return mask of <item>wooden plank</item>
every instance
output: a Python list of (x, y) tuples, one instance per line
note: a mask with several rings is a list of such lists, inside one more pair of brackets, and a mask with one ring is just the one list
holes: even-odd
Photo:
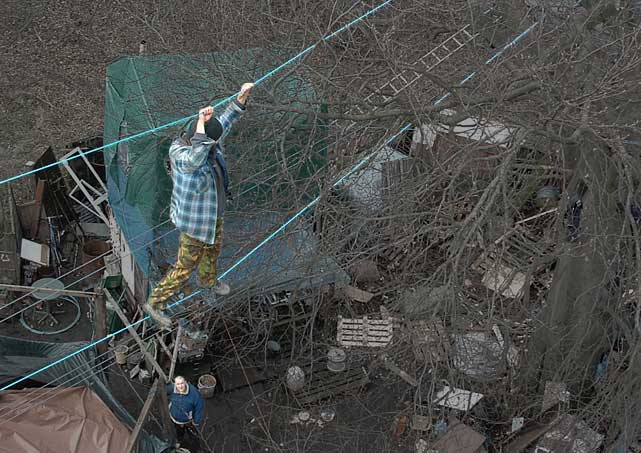
[(388, 343), (390, 342), (372, 341), (356, 341), (344, 340), (341, 342), (343, 346), (348, 347), (382, 347), (380, 348), (385, 347), (390, 344)]
[(98, 294), (95, 292), (89, 292), (72, 290), (60, 289), (44, 288), (18, 285), (0, 284), (0, 288), (4, 288), (19, 292), (45, 292), (58, 293), (62, 295), (67, 295), (74, 296), (78, 297), (91, 298)]
[(370, 336), (387, 337), (391, 336), (393, 332), (393, 328), (390, 322), (390, 325), (385, 327), (375, 326), (366, 326), (368, 325), (359, 326), (341, 325), (341, 333), (345, 335), (349, 335), (354, 336), (358, 335), (366, 337)]
[(168, 441), (172, 446), (176, 437), (175, 427), (173, 422), (170, 417), (169, 410), (169, 405), (168, 398), (166, 390), (167, 382), (161, 377), (159, 378), (160, 384), (159, 388), (160, 406), (160, 410), (162, 421), (163, 421), (164, 431), (168, 436)]
[(393, 372), (403, 380), (414, 387), (418, 387), (418, 382), (415, 378), (411, 376), (406, 372), (394, 364), (392, 360), (385, 354), (382, 357), (383, 363), (387, 369)]
[(172, 358), (172, 352), (164, 342), (161, 335), (158, 333), (156, 333), (155, 336), (161, 346), (162, 349), (171, 361)]
[(391, 340), (392, 333), (388, 331), (376, 331), (368, 330), (364, 332), (362, 331), (357, 331), (343, 330), (339, 333), (341, 338), (345, 340), (362, 341), (387, 342)]
[(310, 403), (361, 387), (369, 382), (366, 372), (363, 368), (356, 368), (350, 369), (337, 373), (330, 371), (325, 368), (310, 372), (311, 379), (297, 396), (298, 401), (304, 404)]
[(340, 332), (343, 336), (347, 336), (354, 337), (358, 336), (366, 338), (372, 337), (382, 339), (391, 337), (393, 331), (391, 325), (387, 328), (382, 329), (369, 326), (360, 326), (357, 328), (352, 328), (343, 325)]
[(326, 360), (321, 362), (315, 362), (313, 366), (306, 368), (306, 376), (308, 380), (304, 388), (307, 391), (314, 391), (315, 388), (325, 389), (354, 380), (359, 380), (366, 375), (363, 368), (361, 367), (348, 368), (341, 372), (334, 372), (328, 369)]
[(347, 326), (343, 325), (341, 330), (341, 334), (345, 336), (358, 336), (366, 338), (369, 337), (387, 338), (391, 336), (392, 332), (392, 328), (391, 324), (388, 328), (381, 329), (381, 328), (359, 326), (358, 328), (351, 328)]
[(391, 338), (392, 333), (389, 329), (383, 330), (376, 330), (371, 328), (367, 329), (345, 329), (343, 328), (340, 333), (342, 337), (353, 338), (359, 338), (366, 339), (370, 338), (376, 340), (387, 340)]
[(391, 332), (375, 332), (369, 331), (365, 333), (361, 332), (349, 332), (341, 331), (340, 334), (340, 338), (346, 340), (360, 341), (367, 342), (365, 341), (382, 342), (388, 343), (391, 339)]
[(340, 322), (346, 325), (354, 325), (359, 326), (365, 324), (374, 326), (378, 326), (387, 327), (390, 325), (389, 320), (385, 319), (381, 320), (376, 319), (360, 318), (354, 318), (356, 319), (349, 318), (345, 318), (339, 317)]
[(378, 337), (390, 337), (393, 332), (391, 322), (390, 325), (383, 328), (374, 326), (349, 326), (341, 325), (341, 333), (345, 335), (354, 336), (360, 336), (367, 337), (371, 336)]
[(43, 197), (43, 203), (49, 216), (63, 216), (68, 220), (78, 220), (78, 215), (73, 208), (73, 204), (67, 193), (68, 191), (62, 172), (57, 164), (59, 163), (53, 151), (53, 147), (49, 147), (35, 162), (33, 169), (42, 169), (36, 176), (36, 180), (42, 179), (46, 181), (47, 185)]
[(503, 450), (507, 453), (520, 453), (526, 449), (540, 437), (546, 433), (550, 428), (552, 424), (546, 425), (533, 424), (533, 425), (520, 431), (516, 436), (516, 438), (512, 438), (507, 445), (503, 445)]
[(37, 180), (36, 186), (35, 195), (33, 202), (35, 204), (36, 204), (40, 205), (42, 202), (45, 189), (45, 181), (41, 180)]
[(359, 347), (357, 346), (379, 347), (384, 347), (390, 344), (388, 343), (390, 342), (377, 342), (369, 341), (365, 342), (359, 341), (352, 341), (344, 340), (340, 342), (342, 346), (354, 346)]
[(169, 381), (173, 380), (178, 352), (182, 335), (182, 327), (179, 323), (174, 344), (174, 348), (173, 353), (171, 357), (171, 362), (170, 369), (168, 377)]
[(45, 185), (45, 181), (41, 180), (37, 180), (35, 195), (35, 200), (13, 207), (13, 203), (9, 204), (9, 208), (10, 218), (13, 214), (13, 210), (17, 210), (20, 222), (27, 238), (34, 240), (38, 238), (42, 208), (42, 201)]
[(136, 444), (137, 439), (146, 419), (159, 387), (159, 379), (156, 379), (153, 384), (147, 396), (146, 400), (140, 413), (136, 423), (128, 441), (128, 446), (126, 450), (127, 453), (131, 453), (134, 449)]
[(383, 339), (391, 337), (392, 332), (391, 328), (379, 329), (371, 327), (360, 327), (356, 329), (352, 328), (347, 328), (343, 324), (341, 331), (342, 336), (361, 337), (367, 338), (371, 337), (376, 338)]
[(167, 376), (164, 371), (160, 366), (153, 356), (147, 351), (146, 344), (142, 340), (127, 318), (118, 304), (112, 297), (109, 291), (106, 291), (105, 294), (109, 298), (114, 310), (125, 326), (127, 326), (127, 329), (137, 343), (144, 355), (149, 361), (157, 372), (160, 377), (167, 381)]
[(134, 296), (135, 300), (140, 301), (146, 301), (148, 296), (149, 280), (141, 270), (136, 261), (134, 259)]
[[(107, 313), (105, 296), (102, 288), (99, 288), (97, 296), (93, 299), (95, 304), (95, 334), (97, 338), (103, 338), (107, 336)], [(96, 347), (97, 352), (101, 355), (107, 352), (107, 342), (100, 342)]]
[(346, 297), (351, 300), (363, 303), (369, 302), (374, 296), (374, 294), (349, 285), (346, 285), (341, 288)]

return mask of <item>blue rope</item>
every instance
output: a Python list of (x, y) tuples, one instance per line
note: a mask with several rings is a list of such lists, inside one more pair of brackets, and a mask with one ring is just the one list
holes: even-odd
[[(125, 331), (130, 327), (134, 327), (151, 318), (148, 315), (134, 323), (89, 344), (39, 369), (32, 372), (27, 375), (0, 388), (0, 392), (8, 389), (68, 359)], [(261, 242), (245, 255), (241, 259), (220, 275), (221, 280), (223, 278), (245, 261), (265, 244), (272, 239), (319, 201), (320, 195), (310, 202), (280, 227)], [(338, 186), (348, 177), (359, 169), (376, 154), (372, 153), (364, 158), (356, 165), (334, 183), (332, 187)], [(506, 48), (510, 47), (533, 29), (535, 24), (505, 46), (499, 53), (499, 55), (503, 53)], [(186, 300), (202, 292), (202, 290), (198, 290), (176, 302), (175, 302), (168, 307), (172, 308), (182, 303)], [(412, 126), (408, 124), (386, 142), (388, 144)], [(433, 103), (436, 105), (441, 102), (441, 98)], [(496, 58), (491, 58), (488, 62), (494, 61)], [(463, 80), (469, 80), (469, 76)]]
[[(198, 113), (196, 113), (149, 130), (143, 131), (130, 136), (90, 150), (83, 153), (85, 155), (93, 153), (126, 142), (178, 125), (194, 118), (198, 117)], [(315, 43), (258, 79), (254, 82), (255, 86), (260, 84), (282, 69), (298, 60), (317, 47), (319, 43)], [(326, 41), (388, 5), (394, 0), (388, 0), (365, 13), (339, 29), (321, 39), (320, 42)], [(46, 165), (42, 167), (7, 178), (0, 181), (0, 185), (4, 184), (58, 165), (63, 162), (69, 161), (83, 156), (79, 155), (80, 154)], [(212, 106), (216, 108), (230, 101), (240, 93), (240, 90)]]

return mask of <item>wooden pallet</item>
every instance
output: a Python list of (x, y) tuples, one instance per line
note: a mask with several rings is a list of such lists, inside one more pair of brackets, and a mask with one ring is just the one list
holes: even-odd
[(390, 318), (381, 320), (369, 319), (366, 317), (355, 319), (343, 318), (339, 316), (337, 332), (337, 341), (343, 346), (385, 347), (391, 342), (393, 331), (393, 320)]
[(539, 240), (531, 235), (522, 228), (516, 228), (500, 238), (491, 245), (488, 250), (479, 257), (471, 268), (481, 273), (486, 271), (493, 266), (491, 264), (500, 262), (509, 267), (517, 269), (523, 272), (529, 269), (535, 272), (539, 271), (547, 266), (554, 258), (553, 254), (554, 248), (554, 244)]
[(331, 371), (326, 368), (326, 362), (321, 362), (305, 370), (306, 376), (306, 383), (302, 390), (295, 393), (296, 398), (300, 404), (308, 404), (340, 394), (350, 391), (358, 390), (365, 385), (370, 382), (366, 372), (363, 367), (351, 368), (341, 372), (335, 372)]

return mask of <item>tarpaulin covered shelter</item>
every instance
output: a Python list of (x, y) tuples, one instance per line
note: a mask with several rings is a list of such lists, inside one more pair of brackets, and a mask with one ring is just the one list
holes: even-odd
[(60, 388), (49, 388), (36, 389), (12, 390), (4, 392), (0, 401), (0, 412), (4, 413), (18, 406), (30, 406), (29, 410), (21, 413), (0, 425), (0, 452), (12, 453), (23, 452), (91, 452), (120, 453), (126, 449), (130, 431), (111, 411), (93, 391), (85, 387)]
[[(32, 388), (21, 390), (5, 390), (0, 396), (0, 452), (55, 452), (68, 451), (109, 453), (123, 450), (121, 446), (129, 437), (129, 428), (134, 426), (135, 420), (111, 393), (101, 366), (95, 366), (95, 353), (88, 349), (48, 368), (46, 366), (86, 346), (84, 342), (64, 343), (50, 343), (0, 336), (0, 385), (11, 383), (41, 367), (46, 369), (30, 378), (31, 383), (43, 388)], [(160, 453), (168, 447), (160, 440), (143, 432), (138, 439), (138, 453)]]
[[(319, 193), (318, 178), (311, 178), (325, 168), (323, 126), (306, 115), (252, 109), (226, 139), (226, 157), (230, 171), (233, 199), (227, 206), (225, 217), (225, 239), (219, 267), (225, 269), (286, 220), (292, 209)], [(243, 49), (192, 56), (149, 55), (123, 58), (111, 64), (107, 70), (104, 135), (107, 144), (194, 114), (204, 105), (213, 104), (237, 91), (243, 82), (255, 80), (271, 70), (278, 61), (288, 59), (285, 55), (263, 49)], [(105, 148), (109, 201), (114, 218), (142, 273), (153, 281), (155, 267), (174, 260), (178, 234), (168, 219), (172, 184), (168, 171), (167, 152), (170, 144), (184, 123)], [(345, 275), (334, 262), (318, 254), (315, 240), (307, 228), (298, 227), (281, 233), (269, 246), (259, 250), (227, 279), (236, 285), (263, 287), (267, 283), (274, 289), (298, 280), (298, 287), (346, 279)], [(303, 106), (316, 102), (316, 94), (311, 86), (298, 71), (271, 84), (268, 91), (261, 85), (254, 90), (252, 101)], [(313, 271), (317, 278), (309, 281), (306, 271)]]

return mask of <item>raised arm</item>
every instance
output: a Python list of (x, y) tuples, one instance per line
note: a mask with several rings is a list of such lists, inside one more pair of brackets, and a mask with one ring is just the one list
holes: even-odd
[(205, 163), (209, 152), (215, 141), (208, 137), (205, 132), (205, 123), (210, 120), (214, 112), (213, 107), (209, 106), (200, 110), (195, 132), (191, 140), (191, 146), (183, 144), (179, 139), (175, 140), (171, 145), (169, 151), (169, 155), (175, 165), (183, 172), (194, 172)]
[(240, 92), (236, 99), (230, 102), (218, 119), (223, 128), (223, 132), (219, 140), (223, 140), (228, 134), (234, 122), (237, 121), (245, 110), (246, 103), (250, 93), (254, 86), (254, 83), (246, 83), (241, 86)]

